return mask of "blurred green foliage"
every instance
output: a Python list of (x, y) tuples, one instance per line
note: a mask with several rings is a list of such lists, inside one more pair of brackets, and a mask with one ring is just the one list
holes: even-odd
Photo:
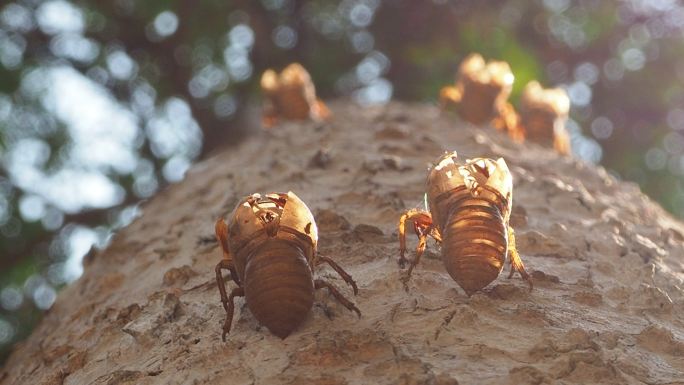
[(569, 125), (576, 156), (602, 164), (617, 176), (640, 183), (642, 189), (678, 216), (684, 217), (684, 9), (677, 2), (570, 0), (425, 1), (387, 0), (299, 1), (295, 0), (227, 1), (156, 0), (140, 1), (12, 0), (0, 6), (0, 362), (13, 342), (27, 335), (54, 299), (55, 289), (78, 277), (81, 258), (92, 245), (103, 246), (115, 229), (131, 221), (137, 214), (136, 204), (167, 183), (179, 180), (192, 161), (222, 145), (236, 143), (249, 127), (248, 106), (258, 103), (258, 78), (263, 70), (299, 60), (310, 72), (322, 97), (349, 97), (361, 104), (384, 103), (391, 99), (435, 101), (441, 86), (453, 82), (459, 62), (470, 52), (509, 62), (515, 75), (513, 101), (527, 82), (538, 78), (544, 85), (566, 87), (573, 103)]

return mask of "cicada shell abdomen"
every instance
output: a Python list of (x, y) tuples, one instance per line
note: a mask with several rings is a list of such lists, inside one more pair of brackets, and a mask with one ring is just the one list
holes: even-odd
[(521, 124), (525, 132), (525, 138), (548, 146), (552, 146), (561, 154), (568, 155), (571, 151), (569, 136), (565, 126), (569, 111), (570, 103), (566, 92), (562, 89), (543, 89), (538, 82), (534, 81), (527, 84), (522, 93), (520, 110)]
[(450, 213), (445, 227), (442, 234), (444, 238), (442, 255), (444, 264), (448, 272), (452, 277), (464, 290), (469, 295), (483, 288), (497, 278), (503, 267), (508, 246), (507, 229), (500, 206), (490, 197), (495, 194), (486, 194), (482, 191), (480, 196), (472, 196), (471, 192), (465, 189), (458, 192), (453, 193)]
[(508, 223), (511, 203), (512, 180), (504, 159), (496, 160), (481, 158), (470, 160), (464, 165), (457, 163), (455, 154), (446, 154), (431, 172), (428, 181), (428, 198), (430, 202), (430, 210), (442, 236), (442, 257), (445, 267), (452, 278), (470, 295), (486, 286), (498, 277), (503, 267), (508, 250)]
[(235, 265), (240, 279), (243, 283), (247, 306), (260, 324), (264, 325), (275, 335), (285, 338), (305, 320), (313, 303), (314, 295), (314, 284), (311, 266), (317, 243), (317, 229), (312, 214), (306, 205), (293, 193), (283, 194), (253, 195), (243, 201), (235, 210), (230, 227), (231, 235), (231, 250), (235, 250)]
[(305, 320), (313, 304), (314, 298), (314, 289), (312, 272), (306, 259), (305, 253), (301, 246), (296, 242), (275, 238), (264, 242), (247, 257), (244, 285), (246, 301), (250, 310), (259, 323), (267, 327), (272, 333), (281, 338), (285, 338)]

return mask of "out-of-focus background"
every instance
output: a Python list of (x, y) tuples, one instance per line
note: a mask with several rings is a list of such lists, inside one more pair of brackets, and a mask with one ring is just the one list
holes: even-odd
[(245, 116), (259, 104), (258, 79), (264, 69), (299, 61), (310, 71), (322, 98), (348, 97), (362, 105), (387, 103), (391, 99), (436, 102), (440, 86), (453, 83), (459, 62), (471, 51), (509, 62), (516, 77), (513, 101), (527, 82), (538, 78), (544, 85), (565, 87), (573, 104), (568, 124), (576, 157), (603, 165), (618, 177), (639, 183), (644, 191), (677, 216), (684, 217), (684, 8), (677, 0), (528, 0), (472, 1), (345, 0), (341, 1), (251, 0), (224, 1), (161, 0), (133, 1), (4, 0), (0, 6), (0, 363), (13, 343), (25, 337), (55, 299), (58, 289), (81, 275), (81, 260), (91, 247), (104, 247), (113, 232), (138, 216), (137, 204), (167, 184), (181, 180), (194, 160), (222, 145), (237, 143), (248, 129)]

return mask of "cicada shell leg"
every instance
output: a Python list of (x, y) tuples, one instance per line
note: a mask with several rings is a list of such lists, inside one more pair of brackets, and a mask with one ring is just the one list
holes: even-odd
[[(216, 222), (215, 227), (215, 231), (217, 239), (223, 251), (223, 260), (216, 266), (217, 276), (220, 275), (220, 269), (230, 270), (232, 280), (239, 286), (241, 285), (237, 272), (232, 262), (232, 258), (230, 255), (228, 244), (229, 231), (226, 222), (220, 217)], [(219, 285), (219, 289), (221, 290), (221, 285)], [(225, 286), (223, 290), (225, 293)]]
[(233, 279), (237, 284), (237, 274), (234, 273), (235, 269), (231, 261), (224, 259), (216, 265), (215, 269), (217, 285), (219, 289), (222, 304), (226, 313), (226, 317), (223, 328), (222, 339), (225, 343), (226, 337), (231, 328), (234, 311), (234, 298), (244, 296), (244, 290), (242, 286), (239, 286), (231, 291), (230, 296), (227, 295), (225, 283), (222, 275), (221, 270), (230, 270)]
[(317, 279), (314, 281), (315, 289), (318, 290), (323, 288), (327, 288), (330, 292), (335, 298), (335, 299), (348, 309), (348, 310), (356, 312), (359, 318), (361, 317), (361, 313), (359, 309), (350, 301), (341, 294), (334, 286), (327, 282), (321, 279)]
[(344, 281), (352, 287), (355, 296), (358, 294), (358, 286), (349, 273), (347, 273), (344, 269), (331, 259), (325, 256), (321, 256), (319, 253), (317, 260), (317, 264), (326, 263), (337, 272)]
[(232, 290), (230, 296), (227, 300), (227, 304), (225, 303), (223, 304), (227, 314), (224, 322), (222, 335), (222, 339), (225, 343), (226, 339), (226, 336), (230, 331), (232, 325), (232, 321), (234, 312), (234, 297), (244, 297), (245, 293), (243, 287), (237, 287)]
[(508, 278), (512, 278), (512, 277), (516, 271), (520, 274), (523, 279), (527, 282), (531, 291), (533, 288), (533, 284), (532, 280), (530, 276), (527, 272), (521, 259), (516, 247), (515, 235), (512, 227), (508, 225), (508, 249), (510, 265), (510, 272)]
[(427, 237), (432, 236), (436, 241), (441, 243), (442, 239), (441, 235), (433, 223), (431, 214), (426, 211), (418, 209), (410, 209), (400, 217), (399, 226), (400, 250), (400, 256), (399, 264), (403, 267), (407, 261), (405, 257), (406, 247), (406, 238), (405, 229), (407, 221), (413, 221), (415, 232), (419, 239), (416, 251), (416, 257), (410, 264), (405, 281), (409, 280), (413, 270), (418, 263), (427, 246)]
[(407, 283), (411, 276), (412, 272), (415, 267), (419, 262), (421, 257), (425, 250), (427, 245), (427, 234), (420, 234), (418, 244), (416, 250), (416, 255), (414, 259), (409, 266), (405, 280)]

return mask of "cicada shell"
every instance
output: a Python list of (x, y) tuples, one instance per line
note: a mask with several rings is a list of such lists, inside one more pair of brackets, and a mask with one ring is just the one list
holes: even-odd
[[(329, 258), (317, 255), (318, 232), (312, 213), (304, 203), (292, 192), (261, 195), (253, 194), (242, 199), (230, 215), (227, 223), (221, 218), (216, 223), (216, 234), (223, 251), (224, 258), (216, 267), (216, 279), (227, 316), (223, 331), (223, 340), (231, 328), (234, 306), (233, 301), (235, 297), (244, 296), (248, 307), (259, 323), (265, 326), (275, 335), (285, 338), (307, 317), (313, 303), (315, 290), (325, 287), (346, 307), (360, 314), (359, 310), (326, 281), (314, 278), (313, 269), (317, 264), (325, 262), (335, 269), (356, 293), (358, 289), (351, 276)], [(236, 286), (228, 297), (220, 270), (229, 270)]]
[(515, 247), (515, 240), (513, 230), (508, 223), (512, 207), (512, 177), (504, 159), (474, 158), (462, 163), (458, 160), (456, 153), (452, 152), (441, 157), (430, 171), (427, 180), (427, 200), (430, 212), (417, 209), (408, 210), (400, 219), (399, 224), (401, 263), (405, 263), (405, 228), (407, 220), (413, 222), (415, 231), (419, 239), (416, 256), (409, 269), (408, 278), (425, 250), (427, 237), (432, 235), (442, 246), (442, 260), (448, 273), (469, 296), (482, 289), (498, 277), (503, 268), (507, 254), (511, 265), (511, 275), (517, 270), (526, 281), (531, 282)]
[(566, 92), (561, 88), (549, 89), (543, 89), (538, 82), (532, 81), (526, 85), (522, 94), (520, 107), (521, 125), (525, 132), (525, 138), (548, 146), (552, 146), (561, 154), (568, 155), (571, 151), (570, 138), (565, 126), (570, 107), (570, 102)]
[(497, 106), (506, 101), (511, 93), (514, 77), (508, 64), (502, 61), (491, 61), (487, 64), (480, 54), (471, 54), (464, 60), (460, 66), (455, 86), (444, 87), (440, 93), (440, 101), (443, 108), (454, 108), (463, 119), (474, 124), (479, 125), (487, 123), (497, 115)]
[(280, 119), (291, 120), (302, 120), (311, 119), (315, 121), (322, 121), (330, 118), (330, 112), (326, 105), (317, 98), (314, 84), (309, 74), (304, 67), (297, 63), (293, 63), (288, 66), (278, 75), (272, 68), (264, 72), (261, 79), (261, 87), (264, 99), (263, 125), (268, 128), (274, 126)]

